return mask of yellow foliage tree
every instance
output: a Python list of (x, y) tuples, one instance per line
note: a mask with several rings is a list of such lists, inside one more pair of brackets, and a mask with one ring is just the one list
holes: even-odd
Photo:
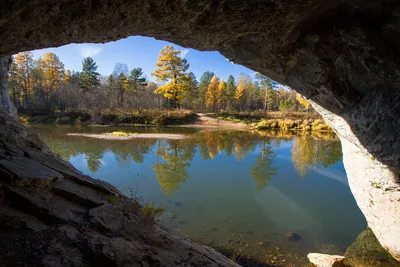
[(49, 52), (48, 52), (44, 54), (44, 55), (40, 60), (42, 71), (43, 69), (44, 80), (46, 88), (48, 91), (48, 93), (53, 93), (58, 85), (63, 81), (65, 72), (64, 71), (64, 66), (56, 54)]
[(64, 83), (67, 84), (70, 82), (71, 78), (71, 72), (70, 70), (66, 70), (64, 76)]
[(226, 84), (223, 79), (224, 78), (221, 78), (218, 89), (218, 104), (221, 109), (224, 105), (223, 101), (224, 102), (226, 102), (225, 99)]
[(210, 109), (215, 110), (218, 104), (218, 89), (219, 85), (218, 82), (218, 78), (214, 75), (212, 78), (207, 90), (206, 97), (206, 107)]
[(156, 70), (151, 74), (156, 77), (158, 81), (167, 83), (155, 89), (155, 94), (163, 94), (165, 98), (172, 100), (175, 104), (176, 108), (179, 109), (182, 102), (184, 98), (186, 90), (188, 90), (187, 82), (188, 78), (186, 72), (189, 67), (189, 65), (186, 59), (180, 57), (181, 50), (175, 50), (173, 46), (166, 45), (161, 51), (156, 64)]
[(305, 108), (303, 109), (309, 110), (310, 106), (311, 106), (309, 102), (302, 96), (300, 94), (296, 94), (296, 98), (297, 100), (300, 104), (301, 105)]
[(237, 99), (238, 100), (242, 98), (244, 94), (244, 85), (243, 87), (242, 82), (240, 82), (236, 90), (235, 97), (234, 95), (235, 99)]
[(15, 71), (18, 85), (22, 90), (20, 90), (20, 102), (25, 105), (29, 105), (31, 94), (32, 96), (32, 84), (31, 80), (30, 73), (33, 67), (33, 56), (32, 52), (22, 52), (17, 54), (14, 58), (15, 67)]

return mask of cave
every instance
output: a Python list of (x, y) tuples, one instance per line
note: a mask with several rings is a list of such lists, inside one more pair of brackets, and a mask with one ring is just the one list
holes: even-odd
[[(119, 192), (110, 185), (83, 175), (50, 151), (38, 138), (27, 131), (17, 119), (16, 112), (8, 97), (7, 75), (10, 56), (18, 52), (73, 43), (102, 43), (136, 35), (153, 37), (200, 50), (216, 50), (233, 62), (250, 68), (294, 89), (308, 99), (335, 131), (342, 143), (344, 164), (352, 192), (370, 227), (381, 244), (395, 259), (400, 260), (400, 140), (398, 131), (400, 127), (400, 2), (393, 0), (314, 1), (298, 0), (201, 1), (171, 0), (159, 1), (87, 0), (83, 1), (69, 0), (16, 0), (1, 2), (0, 37), (0, 163), (2, 213), (2, 225), (14, 224), (21, 228), (1, 232), (2, 242), (20, 240), (20, 244), (14, 244), (4, 251), (5, 259), (14, 260), (17, 266), (22, 266), (24, 262), (34, 267), (38, 258), (44, 266), (86, 266), (83, 259), (90, 256), (96, 266), (184, 266), (234, 266), (236, 265), (213, 250), (144, 226), (140, 233), (133, 231), (138, 225), (133, 212), (137, 208), (122, 196), (116, 205), (106, 201), (110, 195), (120, 196)], [(61, 234), (67, 239), (64, 243), (55, 239)], [(29, 239), (31, 246), (21, 241)]]

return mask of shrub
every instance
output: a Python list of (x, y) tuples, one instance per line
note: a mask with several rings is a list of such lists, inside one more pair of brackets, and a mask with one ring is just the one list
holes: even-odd
[(296, 101), (293, 99), (287, 99), (285, 100), (281, 100), (279, 104), (279, 110), (284, 111), (292, 111), (296, 110)]
[(110, 134), (114, 136), (126, 137), (130, 135), (129, 133), (120, 131), (115, 131)]
[(156, 204), (154, 203), (146, 203), (142, 208), (142, 215), (143, 213), (145, 223), (151, 225), (156, 223), (158, 217), (163, 213), (164, 209), (161, 207), (156, 206)]

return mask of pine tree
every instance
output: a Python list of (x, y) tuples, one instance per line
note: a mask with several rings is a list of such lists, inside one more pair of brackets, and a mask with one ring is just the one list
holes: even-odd
[(165, 82), (167, 83), (157, 88), (155, 91), (156, 94), (163, 94), (165, 98), (172, 100), (174, 103), (175, 107), (179, 109), (184, 98), (185, 93), (188, 89), (187, 82), (187, 76), (186, 72), (189, 67), (188, 61), (180, 56), (181, 51), (175, 50), (172, 46), (166, 45), (161, 51), (156, 65), (157, 69), (151, 74), (156, 77), (158, 81)]
[(226, 86), (226, 90), (227, 106), (228, 110), (231, 110), (233, 104), (236, 91), (236, 86), (234, 77), (231, 75), (230, 75), (227, 82)]
[(134, 68), (131, 72), (129, 77), (129, 81), (131, 86), (132, 91), (135, 93), (137, 93), (138, 89), (141, 85), (145, 83), (146, 80), (143, 76), (142, 78), (143, 74), (142, 68), (138, 67), (140, 68)]
[(219, 85), (218, 82), (218, 78), (214, 75), (212, 78), (207, 90), (206, 97), (206, 107), (210, 109), (215, 111), (216, 108), (218, 104), (218, 89)]
[(82, 63), (82, 70), (80, 79), (81, 81), (81, 88), (87, 91), (91, 90), (94, 87), (100, 86), (100, 83), (99, 78), (100, 74), (97, 71), (98, 66), (95, 62), (91, 57), (86, 57)]

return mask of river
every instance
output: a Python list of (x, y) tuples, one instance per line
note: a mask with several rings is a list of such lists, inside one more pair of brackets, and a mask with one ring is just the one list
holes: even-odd
[[(112, 184), (125, 194), (136, 198), (143, 202), (153, 202), (164, 208), (164, 213), (159, 217), (160, 223), (167, 230), (228, 253), (234, 253), (240, 261), (281, 266), (305, 266), (307, 253), (312, 252), (343, 254), (358, 234), (366, 228), (366, 222), (350, 191), (342, 161), (340, 141), (331, 134), (299, 135), (285, 132), (265, 132), (192, 129), (187, 128), (97, 127), (42, 126), (34, 125), (29, 128), (39, 134), (50, 149), (84, 173)], [(174, 140), (138, 138), (131, 140), (102, 140), (76, 136), (68, 136), (67, 133), (104, 133), (113, 131), (126, 131), (134, 133), (172, 133), (186, 135), (182, 140)]]

